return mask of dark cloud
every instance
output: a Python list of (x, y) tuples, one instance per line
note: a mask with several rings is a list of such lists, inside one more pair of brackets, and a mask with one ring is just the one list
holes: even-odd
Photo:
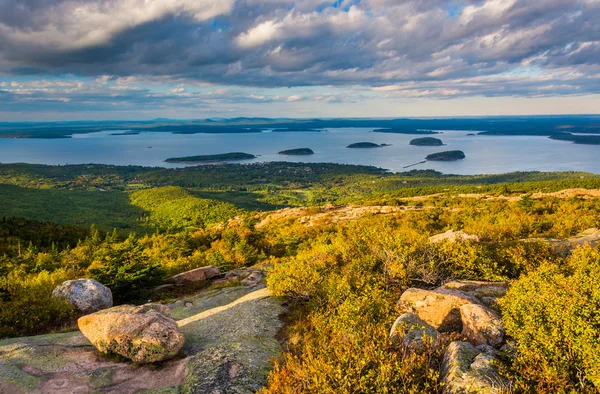
[(0, 72), (17, 75), (22, 73), (131, 76), (161, 77), (174, 83), (207, 83), (261, 87), (337, 85), (356, 85), (373, 87), (394, 86), (387, 91), (397, 94), (407, 91), (428, 95), (525, 95), (599, 93), (597, 80), (600, 70), (600, 0), (449, 0), (379, 0), (343, 1), (339, 7), (317, 0), (172, 0), (88, 0), (0, 0)]

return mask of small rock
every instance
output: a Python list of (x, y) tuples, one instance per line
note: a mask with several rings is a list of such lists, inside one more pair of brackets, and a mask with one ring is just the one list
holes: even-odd
[(498, 394), (506, 392), (509, 386), (509, 382), (499, 374), (496, 364), (498, 361), (495, 350), (488, 346), (484, 346), (477, 348), (467, 342), (452, 342), (448, 347), (444, 355), (442, 369), (442, 373), (444, 385), (444, 394)]
[(406, 313), (397, 318), (390, 331), (390, 341), (394, 347), (405, 347), (414, 351), (421, 352), (427, 349), (427, 343), (434, 347), (437, 346), (440, 336), (439, 332), (416, 315), (412, 313)]
[(446, 241), (450, 242), (469, 241), (479, 242), (480, 238), (476, 235), (468, 234), (462, 231), (447, 230), (447, 232), (435, 235), (429, 238), (430, 243), (438, 243)]
[(113, 300), (111, 290), (94, 279), (78, 279), (76, 280), (69, 280), (62, 283), (53, 290), (52, 295), (58, 298), (64, 298), (67, 302), (75, 307), (79, 312), (87, 314), (95, 312), (104, 309), (113, 307)]
[(505, 331), (502, 326), (501, 318), (494, 312), (484, 306), (475, 304), (467, 304), (460, 307), (461, 320), (463, 324), (462, 335), (466, 337), (474, 346), (483, 345), (489, 345), (495, 347), (500, 347), (504, 342)]
[(221, 275), (220, 270), (215, 266), (206, 266), (178, 274), (168, 279), (170, 282), (177, 283), (195, 282), (202, 281), (213, 278), (217, 276)]
[(138, 363), (151, 363), (165, 360), (175, 357), (180, 351), (184, 343), (184, 337), (177, 323), (171, 316), (170, 307), (158, 304), (147, 304), (140, 306), (122, 305), (81, 317), (78, 321), (79, 328), (84, 335), (100, 352), (118, 354)]
[(459, 309), (462, 305), (469, 304), (480, 304), (477, 299), (465, 293), (456, 290), (446, 289), (427, 290), (415, 288), (410, 288), (403, 293), (397, 304), (397, 310), (401, 313), (409, 312), (413, 313), (436, 329), (441, 332), (454, 331), (460, 331), (462, 327), (461, 318)]

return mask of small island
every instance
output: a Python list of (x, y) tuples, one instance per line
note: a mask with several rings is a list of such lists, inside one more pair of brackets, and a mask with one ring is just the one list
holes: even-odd
[(465, 159), (466, 155), (462, 151), (458, 150), (451, 151), (447, 151), (430, 154), (426, 158), (427, 161), (455, 161)]
[(438, 132), (430, 130), (410, 129), (386, 128), (388, 129), (376, 129), (371, 132), (378, 133), (388, 133), (397, 134), (420, 135), (424, 135), (441, 134)]
[(277, 133), (294, 132), (319, 132), (323, 131), (321, 129), (307, 128), (276, 128), (278, 129), (274, 129), (271, 131)]
[(230, 153), (210, 155), (204, 155), (192, 156), (173, 158), (169, 158), (164, 161), (170, 163), (200, 163), (215, 162), (232, 161), (236, 161), (247, 160), (256, 158), (256, 156), (251, 154), (240, 152), (234, 152)]
[(141, 132), (131, 131), (126, 131), (124, 132), (112, 133), (109, 135), (114, 136), (122, 136), (135, 135), (139, 135), (140, 133)]
[(425, 137), (421, 138), (417, 138), (410, 141), (410, 145), (417, 146), (440, 146), (444, 145), (442, 141), (440, 139), (431, 137)]
[(363, 149), (376, 148), (388, 146), (390, 145), (386, 144), (378, 144), (370, 142), (361, 142), (357, 143), (354, 143), (347, 146), (347, 148), (356, 148)]
[(314, 154), (314, 151), (308, 148), (296, 148), (298, 149), (293, 149), (285, 150), (278, 152), (278, 154), (285, 155), (310, 155)]

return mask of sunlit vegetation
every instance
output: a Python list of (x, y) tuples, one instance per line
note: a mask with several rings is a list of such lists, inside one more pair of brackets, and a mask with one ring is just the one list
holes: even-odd
[[(596, 392), (599, 382), (598, 336), (600, 257), (599, 248), (581, 247), (570, 258), (557, 253), (546, 242), (520, 242), (526, 238), (565, 238), (600, 225), (600, 198), (546, 194), (570, 188), (600, 188), (600, 178), (586, 173), (520, 173), (486, 176), (444, 176), (431, 170), (392, 174), (369, 167), (275, 163), (269, 165), (221, 166), (172, 170), (105, 166), (0, 166), (0, 202), (8, 217), (0, 221), (0, 337), (36, 334), (69, 327), (76, 316), (68, 305), (51, 297), (51, 290), (64, 279), (92, 277), (112, 288), (116, 303), (141, 303), (156, 298), (151, 289), (175, 274), (201, 266), (216, 265), (223, 271), (265, 263), (272, 265), (267, 284), (274, 294), (287, 297), (291, 306), (283, 336), (285, 350), (270, 375), (264, 393), (436, 393), (442, 391), (439, 368), (444, 347), (459, 334), (445, 335), (439, 348), (420, 354), (388, 346), (388, 332), (398, 313), (394, 307), (402, 291), (410, 287), (432, 288), (452, 279), (508, 280), (512, 287), (500, 306), (508, 333), (517, 341), (517, 357), (501, 369), (514, 379), (516, 393)], [(396, 213), (358, 215), (348, 220), (316, 216), (327, 212), (326, 203), (402, 206)], [(430, 243), (428, 237), (452, 229), (477, 235), (482, 242)], [(272, 215), (256, 212), (287, 206), (308, 206), (300, 216)]]

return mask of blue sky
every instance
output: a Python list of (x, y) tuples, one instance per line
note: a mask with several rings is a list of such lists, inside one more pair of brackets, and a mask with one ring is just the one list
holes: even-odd
[(600, 0), (332, 0), (0, 0), (0, 120), (23, 120), (194, 118), (231, 116), (312, 117), (365, 117), (585, 113), (598, 113), (600, 99)]

